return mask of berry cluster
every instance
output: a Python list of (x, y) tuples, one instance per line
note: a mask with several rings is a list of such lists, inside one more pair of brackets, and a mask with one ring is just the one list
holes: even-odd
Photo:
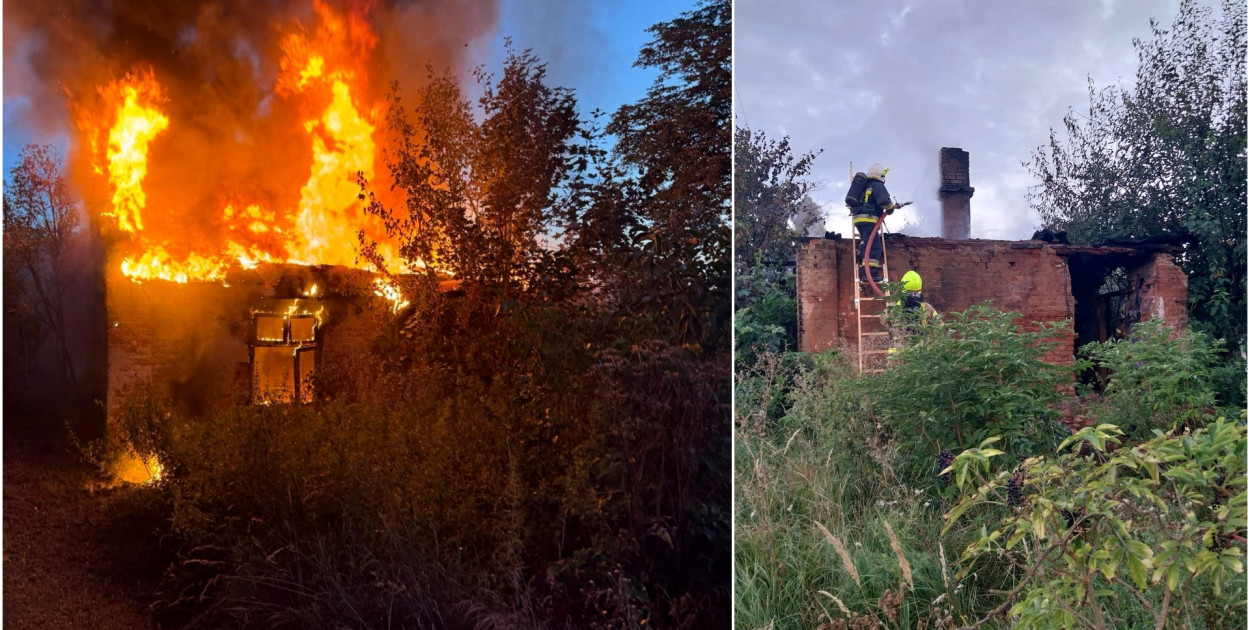
[(1215, 487), (1213, 491), (1213, 496), (1212, 507), (1218, 506), (1223, 501), (1224, 495), (1226, 476), (1221, 472), (1215, 480)]
[(1080, 457), (1087, 458), (1093, 454), (1093, 450), (1092, 446), (1089, 441), (1083, 441), (1080, 447), (1078, 454)]
[(1071, 529), (1081, 517), (1083, 517), (1085, 513), (1085, 508), (1081, 507), (1074, 511), (1064, 510), (1061, 511), (1064, 518), (1066, 528)]
[(1007, 486), (1008, 502), (1008, 506), (1018, 506), (1022, 503), (1023, 488), (1025, 477), (1023, 468), (1016, 470), (1010, 479)]
[(941, 472), (951, 465), (954, 460), (954, 454), (948, 449), (944, 449), (937, 454), (937, 470), (939, 474), (939, 478), (943, 486), (949, 486), (952, 482), (952, 473), (941, 474)]

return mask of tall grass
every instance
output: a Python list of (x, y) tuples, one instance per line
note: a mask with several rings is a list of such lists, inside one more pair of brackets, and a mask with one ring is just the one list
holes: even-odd
[(158, 609), (164, 622), (192, 627), (562, 628), (692, 627), (702, 620), (728, 619), (728, 467), (726, 354), (698, 357), (680, 348), (637, 350), (627, 356), (602, 347), (551, 307), (517, 308), (487, 325), (427, 325), (483, 318), (486, 302), (447, 299), (435, 315), (378, 342), (385, 360), (325, 367), (316, 390), (335, 395), (308, 405), (235, 406), (207, 414), (187, 414), (153, 390), (137, 392), (119, 431), (160, 459), (166, 473), (159, 483), (171, 521), (167, 538), (179, 560), (168, 571)]
[[(792, 372), (792, 387), (768, 394), (788, 397), (788, 413), (763, 427), (752, 419), (755, 412), (773, 402), (756, 398), (754, 407), (740, 406), (736, 411), (736, 493), (735, 610), (738, 628), (805, 628), (875, 617), (890, 627), (915, 628), (949, 617), (969, 622), (986, 609), (985, 590), (1008, 586), (1008, 574), (984, 575), (957, 587), (945, 559), (946, 549), (961, 549), (978, 537), (979, 524), (970, 522), (941, 535), (945, 500), (926, 479), (923, 487), (903, 481), (894, 471), (898, 445), (887, 426), (871, 416), (870, 408), (859, 401), (849, 365), (834, 353), (815, 357), (811, 366)], [(777, 383), (782, 362), (766, 355), (760, 363), (761, 372), (749, 373), (745, 378)]]

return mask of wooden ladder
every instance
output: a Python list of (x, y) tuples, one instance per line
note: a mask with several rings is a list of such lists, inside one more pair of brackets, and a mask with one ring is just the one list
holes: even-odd
[[(858, 230), (852, 225), (851, 236), (851, 254), (854, 261), (853, 270), (854, 302), (856, 313), (856, 348), (859, 373), (877, 374), (884, 372), (885, 358), (889, 352), (889, 333), (885, 328), (885, 298), (871, 295), (865, 296), (859, 274), (864, 258), (856, 256), (860, 239)], [(882, 282), (889, 281), (888, 261), (883, 234), (879, 232), (877, 237), (882, 239)], [(877, 363), (878, 367), (865, 368), (865, 356), (872, 357), (882, 357)], [(882, 310), (866, 314), (866, 305), (872, 303), (882, 303)], [(876, 323), (877, 330), (865, 331), (865, 320)], [(878, 342), (865, 347), (865, 338)]]

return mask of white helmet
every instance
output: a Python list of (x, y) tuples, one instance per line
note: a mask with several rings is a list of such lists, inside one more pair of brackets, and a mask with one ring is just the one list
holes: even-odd
[(883, 166), (879, 163), (875, 163), (868, 170), (867, 174), (868, 178), (883, 179), (890, 169), (881, 167)]

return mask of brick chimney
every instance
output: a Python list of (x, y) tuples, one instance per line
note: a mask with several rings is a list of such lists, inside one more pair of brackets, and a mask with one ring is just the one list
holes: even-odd
[(940, 168), (941, 184), (939, 188), (939, 196), (942, 202), (942, 239), (966, 240), (970, 238), (970, 201), (975, 189), (969, 185), (969, 153), (958, 148), (940, 148)]

